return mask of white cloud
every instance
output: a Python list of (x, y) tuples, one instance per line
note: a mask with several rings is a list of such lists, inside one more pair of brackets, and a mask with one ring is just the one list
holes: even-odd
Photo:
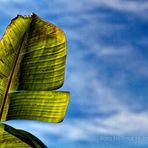
[[(73, 89), (74, 88), (71, 93), (76, 93), (76, 99), (74, 98), (71, 99), (71, 103), (77, 104), (76, 105), (81, 112), (86, 114), (89, 113), (106, 113), (120, 111), (126, 108), (125, 105), (126, 103), (124, 97), (124, 93), (122, 96), (116, 93), (116, 90), (112, 88), (106, 84), (104, 82), (105, 79), (102, 72), (100, 70), (98, 66), (96, 69), (95, 65), (93, 68), (91, 65), (86, 65), (80, 60), (84, 59), (81, 57), (77, 57), (78, 62), (79, 60), (79, 65), (75, 65), (75, 63), (72, 63), (76, 60), (71, 60), (70, 64), (75, 70), (71, 72), (69, 70), (69, 73), (67, 77), (65, 82), (66, 84), (70, 88), (71, 84)], [(120, 79), (121, 81), (121, 77), (120, 75)], [(119, 80), (118, 83), (120, 83)]]
[[(101, 7), (109, 7), (109, 8), (117, 10), (126, 12), (130, 12), (138, 14), (140, 16), (145, 16), (146, 18), (146, 14), (148, 7), (148, 2), (144, 0), (137, 0), (133, 1), (127, 0), (90, 0), (82, 0), (78, 2), (77, 2), (74, 0), (65, 1), (65, 0), (56, 1), (52, 2), (52, 3), (46, 0), (42, 1), (47, 5), (44, 7), (49, 6), (54, 4), (56, 5), (60, 8), (61, 8), (65, 11), (72, 12), (76, 12), (77, 9), (77, 12), (83, 12), (86, 10), (90, 10), (92, 6), (97, 6), (97, 5)], [(35, 8), (33, 7), (39, 8), (41, 3), (40, 2), (25, 0), (19, 1), (21, 0), (1, 0), (0, 3), (0, 10), (2, 10), (7, 13), (8, 13), (7, 10), (3, 10), (4, 6), (8, 6), (10, 7), (14, 5), (12, 4), (26, 5), (27, 3), (29, 4), (31, 8)], [(41, 12), (45, 14), (48, 14), (49, 11), (45, 9), (40, 9)], [(58, 11), (57, 8), (56, 10)], [(9, 13), (10, 14), (13, 12)], [(9, 5), (10, 4), (12, 5)]]
[(52, 141), (49, 140), (51, 139), (46, 137), (54, 136), (58, 137), (57, 142), (74, 142), (83, 140), (86, 141), (91, 142), (95, 140), (95, 138), (100, 138), (98, 137), (102, 135), (119, 136), (125, 136), (132, 135), (141, 137), (148, 134), (148, 120), (147, 115), (148, 117), (148, 112), (144, 112), (138, 113), (127, 111), (122, 111), (112, 116), (104, 118), (91, 118), (87, 119), (81, 118), (74, 119), (72, 118), (68, 120), (67, 119), (64, 123), (58, 124), (52, 124), (36, 122), (30, 121), (31, 122), (26, 121), (20, 122), (17, 121), (13, 122), (10, 121), (6, 123), (8, 123), (17, 128), (19, 128), (27, 130), (31, 132), (43, 140), (43, 142), (50, 144), (50, 141), (52, 144)]
[(133, 0), (135, 1), (131, 0), (132, 1), (128, 0), (94, 0), (92, 1), (99, 5), (104, 6), (111, 7), (109, 8), (115, 9), (120, 11), (136, 13), (136, 14), (141, 15), (146, 17), (146, 15), (148, 8), (148, 1), (142, 0), (138, 1), (140, 0)]
[(103, 57), (103, 58), (107, 57), (106, 58), (112, 57), (110, 58), (116, 57), (118, 58), (125, 57), (129, 56), (133, 51), (132, 47), (128, 46), (128, 45), (123, 47), (123, 46), (120, 47), (116, 46), (112, 45), (114, 46), (109, 45), (111, 46), (100, 45), (102, 44), (98, 45), (96, 43), (96, 47), (94, 46), (93, 45), (92, 51), (95, 52), (96, 52), (96, 54), (99, 58)]

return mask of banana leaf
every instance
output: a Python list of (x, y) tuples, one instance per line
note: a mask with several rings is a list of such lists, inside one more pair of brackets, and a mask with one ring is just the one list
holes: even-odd
[(13, 147), (18, 148), (22, 147), (20, 148), (47, 148), (38, 138), (28, 132), (24, 131), (25, 130), (16, 129), (6, 124), (0, 124), (0, 147), (3, 148), (11, 148)]
[(69, 100), (69, 92), (61, 91), (54, 91), (63, 85), (64, 81), (64, 76), (66, 56), (66, 40), (65, 33), (61, 29), (37, 16), (35, 13), (30, 16), (23, 16), (19, 15), (12, 20), (10, 24), (7, 28), (5, 33), (0, 41), (0, 121), (4, 121), (14, 119), (24, 119), (37, 120), (57, 123), (62, 121), (65, 115)]
[(57, 123), (62, 121), (65, 115), (68, 102), (69, 94), (68, 92), (52, 91), (25, 91), (21, 92), (11, 93), (10, 96), (11, 101), (9, 109), (7, 118), (8, 120), (15, 119), (33, 119), (42, 121), (53, 122), (57, 122)]

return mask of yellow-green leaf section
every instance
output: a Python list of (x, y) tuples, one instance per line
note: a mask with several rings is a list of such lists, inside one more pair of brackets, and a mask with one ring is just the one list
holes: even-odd
[[(29, 16), (18, 16), (12, 20), (5, 33), (3, 37), (0, 41), (0, 121), (3, 121), (11, 119), (28, 119), (45, 121), (52, 122), (58, 122), (63, 121), (66, 110), (68, 104), (69, 96), (69, 92), (57, 92), (51, 91), (58, 89), (63, 85), (64, 81), (64, 77), (66, 54), (66, 38), (64, 32), (60, 29), (52, 24), (43, 20), (35, 14)], [(35, 105), (38, 104), (38, 106)]]
[(10, 95), (10, 99), (11, 101), (7, 118), (8, 120), (13, 119), (26, 119), (39, 120), (49, 122), (61, 122), (64, 118), (69, 99), (69, 94), (68, 92), (56, 91), (22, 91), (24, 92), (11, 93)]
[(47, 148), (38, 138), (28, 132), (27, 132), (23, 130), (16, 129), (8, 125), (4, 124), (0, 124), (0, 147), (3, 148)]

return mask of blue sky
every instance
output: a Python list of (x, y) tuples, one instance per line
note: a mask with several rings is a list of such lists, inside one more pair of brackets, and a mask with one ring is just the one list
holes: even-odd
[(68, 52), (64, 86), (60, 90), (70, 91), (71, 95), (70, 102), (64, 122), (57, 124), (52, 124), (33, 121), (8, 121), (7, 123), (17, 128), (20, 128), (29, 131), (41, 139), (48, 147), (59, 148), (84, 148), (95, 148), (99, 145), (99, 148), (133, 148), (144, 148), (148, 146), (148, 74), (148, 15), (148, 0), (61, 0), (55, 0), (51, 1), (47, 0), (0, 0), (0, 36), (2, 36), (6, 27), (11, 22), (9, 21), (18, 14), (30, 15), (33, 12), (61, 28), (65, 31), (67, 38)]

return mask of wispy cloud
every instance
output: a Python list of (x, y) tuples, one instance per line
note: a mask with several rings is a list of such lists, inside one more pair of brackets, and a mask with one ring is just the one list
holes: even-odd
[(126, 12), (130, 12), (138, 14), (138, 15), (146, 17), (146, 13), (148, 9), (148, 2), (144, 0), (138, 1), (140, 0), (123, 0), (125, 1), (121, 0), (94, 0), (92, 1), (98, 4), (98, 5), (110, 7), (112, 9), (113, 9), (125, 12), (128, 11)]
[[(88, 0), (83, 0), (77, 3), (76, 2), (75, 0), (65, 1), (66, 0), (61, 0), (57, 2), (58, 1), (52, 2), (52, 3), (46, 0), (44, 0), (43, 3), (46, 3), (46, 6), (50, 7), (50, 5), (56, 4), (56, 5), (61, 7), (62, 8), (67, 8), (66, 12), (67, 11), (74, 12), (76, 12), (76, 9), (79, 13), (81, 11), (88, 10), (92, 7), (90, 6), (97, 6), (97, 4), (100, 8), (103, 7), (109, 7), (109, 8), (125, 12), (132, 12), (142, 16), (146, 14), (148, 7), (148, 2), (145, 0), (140, 0), (142, 1), (136, 0), (116, 0), (92, 0), (91, 2)], [(34, 0), (33, 1), (25, 0), (20, 1), (18, 0), (1, 0), (1, 5), (0, 9), (4, 8), (4, 6), (13, 7), (14, 5), (14, 4), (18, 5), (23, 5), (28, 3), (32, 9), (35, 5), (38, 8), (43, 6), (44, 5), (40, 5), (41, 3)], [(46, 12), (49, 10), (42, 9), (44, 10), (39, 10), (42, 12)], [(85, 8), (84, 6), (85, 4)], [(23, 10), (25, 10), (24, 8)], [(66, 10), (62, 10), (64, 11)], [(9, 14), (11, 14), (10, 12)]]
[(55, 137), (59, 137), (57, 142), (65, 142), (65, 140), (69, 141), (70, 142), (75, 142), (84, 141), (91, 142), (95, 141), (95, 137), (98, 137), (103, 135), (118, 136), (129, 136), (127, 135), (143, 136), (148, 134), (148, 122), (147, 115), (148, 117), (148, 112), (135, 113), (133, 112), (127, 111), (123, 111), (111, 116), (103, 119), (99, 118), (95, 118), (83, 119), (84, 118), (79, 119), (75, 118), (76, 119), (67, 120), (63, 123), (57, 125), (45, 123), (36, 122), (30, 121), (32, 122), (25, 121), (21, 122), (21, 123), (16, 121), (16, 122), (11, 123), (10, 121), (6, 123), (13, 125), (15, 127), (27, 130), (31, 132), (40, 138), (46, 143), (51, 144), (50, 138), (46, 138), (51, 136)]

